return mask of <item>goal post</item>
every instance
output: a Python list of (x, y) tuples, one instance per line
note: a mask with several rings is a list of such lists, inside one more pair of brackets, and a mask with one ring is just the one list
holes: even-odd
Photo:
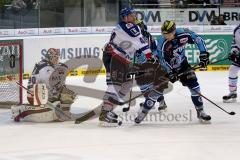
[(17, 104), (22, 104), (23, 95), (22, 88), (15, 82), (19, 82), (22, 86), (23, 80), (23, 40), (0, 40), (0, 109), (1, 107), (8, 108), (12, 106), (10, 105)]

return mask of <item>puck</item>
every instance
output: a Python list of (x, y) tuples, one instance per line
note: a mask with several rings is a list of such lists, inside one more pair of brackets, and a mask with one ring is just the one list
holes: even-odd
[(122, 121), (119, 121), (118, 124), (118, 126), (121, 126), (122, 125)]

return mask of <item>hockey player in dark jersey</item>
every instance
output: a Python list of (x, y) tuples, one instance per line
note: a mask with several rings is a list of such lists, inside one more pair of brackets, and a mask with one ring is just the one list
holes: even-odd
[[(199, 65), (204, 68), (209, 64), (209, 53), (208, 53), (203, 39), (195, 33), (187, 29), (179, 28), (176, 29), (176, 25), (174, 21), (170, 21), (166, 20), (163, 24), (161, 28), (162, 32), (162, 36), (158, 39), (157, 50), (154, 54), (156, 54), (159, 58), (160, 62), (164, 67), (168, 74), (169, 80), (173, 83), (179, 80), (182, 84), (184, 86), (188, 87), (191, 93), (191, 98), (197, 112), (197, 117), (203, 121), (207, 121), (211, 120), (211, 116), (206, 114), (204, 111), (204, 108), (201, 96), (198, 95), (197, 92), (200, 92), (200, 87), (196, 75), (194, 71), (189, 64), (185, 55), (185, 45), (189, 43), (190, 44), (196, 44), (200, 52), (199, 57), (200, 61)], [(149, 110), (151, 109), (155, 102), (150, 100), (149, 99), (148, 105), (145, 105), (135, 120), (136, 123), (140, 123), (146, 116)]]
[(229, 92), (231, 92), (227, 95), (223, 96), (223, 102), (236, 102), (237, 94), (237, 87), (238, 77), (238, 73), (240, 69), (240, 25), (238, 25), (234, 30), (233, 34), (233, 38), (231, 48), (231, 53), (229, 54), (229, 58), (232, 62), (232, 64), (229, 69)]
[[(147, 41), (152, 52), (156, 51), (157, 50), (157, 46), (156, 41), (153, 37), (148, 31), (148, 29), (146, 25), (142, 20), (136, 20), (135, 23), (136, 24), (140, 27), (142, 34), (144, 37), (145, 41)], [(157, 102), (159, 102), (158, 110), (161, 111), (165, 111), (167, 108), (166, 101), (165, 103), (164, 97), (162, 92), (161, 95), (157, 100)], [(157, 63), (159, 62), (159, 58), (155, 55), (154, 54), (150, 60), (149, 58), (150, 62), (151, 63)], [(146, 85), (146, 84), (142, 86), (140, 86), (140, 88), (143, 92), (144, 90), (144, 89)], [(143, 107), (144, 103), (140, 103), (140, 106)]]

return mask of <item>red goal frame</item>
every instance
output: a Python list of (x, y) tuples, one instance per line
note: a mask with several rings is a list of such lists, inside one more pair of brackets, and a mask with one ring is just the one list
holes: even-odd
[[(16, 39), (12, 40), (0, 40), (0, 46), (4, 46), (17, 45), (19, 46), (19, 66), (18, 66), (19, 68), (18, 73), (16, 75), (18, 76), (14, 76), (15, 79), (16, 77), (18, 81), (22, 86), (23, 82), (23, 40), (21, 39)], [(14, 103), (8, 102), (4, 102), (0, 101), (0, 105), (3, 106), (1, 105), (18, 104), (22, 104), (23, 102), (23, 89), (19, 86), (18, 85), (19, 91), (19, 93), (18, 102)], [(7, 76), (2, 76), (3, 80), (5, 79), (7, 81), (11, 81), (12, 79), (9, 78), (9, 76), (5, 75)], [(11, 78), (13, 77), (10, 76)], [(0, 95), (3, 96), (5, 95)]]

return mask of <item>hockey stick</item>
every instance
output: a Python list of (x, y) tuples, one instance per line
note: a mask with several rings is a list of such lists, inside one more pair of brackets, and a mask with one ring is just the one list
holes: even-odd
[[(130, 92), (129, 99), (132, 99), (132, 91), (133, 85), (135, 74), (131, 73), (132, 82), (131, 80), (132, 84), (132, 86)], [(128, 107), (122, 109), (123, 112), (128, 112), (130, 110), (131, 102), (131, 100), (128, 104)], [(135, 64), (135, 54), (134, 52), (133, 65)], [(132, 71), (131, 70), (131, 72), (132, 72)]]
[[(131, 99), (121, 102), (111, 97), (110, 96), (108, 100), (113, 103), (117, 105), (124, 105), (139, 97), (141, 97), (143, 95), (148, 93), (152, 90), (156, 88), (161, 86), (163, 84), (160, 84), (151, 89), (141, 93), (142, 94), (140, 94), (136, 96)], [(227, 60), (229, 58), (225, 58), (220, 60), (219, 60), (215, 62), (209, 64), (214, 64), (219, 62)], [(196, 67), (198, 66), (193, 66), (195, 67), (191, 69), (195, 70), (201, 68), (200, 66)], [(185, 72), (183, 72), (178, 75), (178, 76), (182, 76)]]
[(141, 93), (142, 94), (137, 95), (131, 99), (129, 99), (125, 101), (121, 102), (111, 97), (108, 98), (109, 101), (117, 105), (121, 105), (119, 106), (124, 105), (139, 97), (143, 96), (143, 95), (148, 93), (157, 88), (165, 84), (159, 84), (155, 86), (151, 89), (147, 90), (146, 91)]
[[(130, 110), (130, 106), (131, 106), (131, 101), (129, 101), (129, 103), (128, 103), (128, 107), (122, 109), (123, 112), (128, 112)], [(132, 87), (130, 91), (129, 99), (132, 99)], [(133, 85), (134, 77), (135, 74), (133, 74), (131, 75), (132, 81), (131, 82), (132, 82), (132, 85)], [(132, 86), (133, 87), (133, 86)]]
[[(213, 64), (224, 61), (229, 59), (230, 58), (225, 58), (211, 63), (209, 65)], [(199, 69), (204, 67), (202, 67), (197, 65), (193, 67), (194, 70)]]
[(200, 96), (202, 97), (217, 107), (226, 113), (230, 115), (235, 115), (236, 113), (232, 111), (230, 112), (227, 111), (218, 105), (214, 102), (209, 99), (205, 96), (203, 95), (199, 92), (193, 89), (192, 90)]
[[(224, 58), (224, 59), (219, 60), (211, 63), (207, 65), (209, 65), (213, 64), (223, 61), (228, 60), (228, 58)], [(202, 68), (202, 66), (199, 66), (199, 64), (196, 65), (191, 68), (194, 70)], [(181, 72), (183, 73), (178, 74), (179, 77), (183, 75), (185, 72)]]
[[(47, 101), (47, 103), (50, 109), (52, 109), (59, 113), (59, 114), (64, 116), (68, 118), (69, 119), (71, 119), (71, 116), (67, 115), (61, 108), (54, 106), (51, 102)], [(16, 80), (16, 84), (20, 85), (19, 86), (27, 91), (27, 93), (32, 94), (30, 95), (34, 96), (32, 92), (27, 88), (22, 85), (18, 82)]]

